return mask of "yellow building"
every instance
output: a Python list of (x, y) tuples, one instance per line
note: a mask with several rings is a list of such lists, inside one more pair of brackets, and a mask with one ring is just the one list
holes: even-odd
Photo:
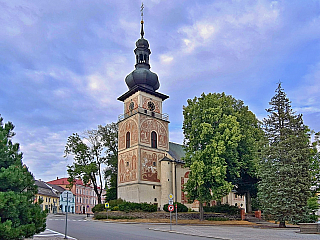
[(60, 205), (59, 200), (60, 194), (55, 191), (54, 189), (44, 182), (40, 180), (35, 180), (35, 185), (39, 186), (38, 187), (38, 194), (37, 192), (35, 201), (38, 202), (42, 199), (42, 203), (39, 205), (41, 206), (43, 210), (47, 210), (48, 213), (56, 213), (60, 212), (59, 207)]

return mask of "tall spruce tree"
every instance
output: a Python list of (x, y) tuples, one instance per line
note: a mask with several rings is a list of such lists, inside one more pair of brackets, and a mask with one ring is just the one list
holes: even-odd
[(311, 179), (309, 171), (311, 154), (310, 137), (310, 132), (307, 126), (303, 122), (302, 115), (294, 113), (291, 107), (291, 104), (279, 82), (275, 96), (269, 102), (270, 108), (266, 110), (269, 116), (263, 120), (263, 126), (266, 136), (268, 142), (265, 147), (260, 169), (260, 173), (261, 180), (259, 184), (258, 196), (265, 214), (272, 216), (274, 220), (279, 221), (279, 227), (285, 227), (285, 221), (296, 223), (304, 220), (307, 213), (307, 201), (310, 196)]
[(13, 131), (14, 127), (11, 122), (4, 124), (2, 122), (3, 120), (0, 116), (0, 239), (6, 240), (9, 239), (21, 239), (25, 237), (30, 237), (35, 234), (45, 230), (46, 224), (46, 214), (36, 202), (34, 205), (34, 197), (37, 192), (37, 188), (34, 182), (34, 178), (28, 170), (22, 163), (22, 153), (19, 152), (19, 144), (15, 143), (14, 145), (11, 140), (14, 135)]

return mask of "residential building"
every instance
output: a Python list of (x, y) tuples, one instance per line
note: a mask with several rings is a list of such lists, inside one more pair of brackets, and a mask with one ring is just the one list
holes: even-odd
[(75, 213), (75, 195), (72, 194), (72, 199), (67, 202), (67, 199), (65, 198), (63, 198), (62, 193), (67, 190), (66, 189), (60, 186), (52, 184), (47, 183), (49, 186), (53, 188), (53, 191), (56, 191), (57, 195), (58, 194), (60, 201), (60, 211), (63, 213), (67, 212), (70, 213)]
[(35, 180), (35, 185), (39, 186), (38, 187), (38, 193), (37, 193), (35, 198), (35, 202), (40, 202), (41, 199), (42, 201), (43, 202), (39, 205), (43, 208), (41, 209), (48, 211), (48, 213), (58, 213), (59, 211), (60, 202), (59, 201), (59, 194), (57, 194), (49, 185), (44, 182), (40, 180)]
[[(67, 178), (60, 178), (60, 180), (57, 176), (57, 179), (48, 182), (49, 184), (56, 185), (69, 190), (73, 193), (75, 197), (74, 202), (75, 209), (74, 212), (80, 214), (84, 214), (88, 213), (93, 214), (92, 209), (97, 203), (98, 205), (98, 198), (94, 191), (92, 184), (84, 185), (83, 181), (79, 179), (75, 181), (75, 182), (70, 190), (69, 187), (69, 183)], [(103, 188), (102, 193), (102, 203), (104, 203), (104, 200), (106, 192)], [(65, 203), (64, 206), (66, 205)]]

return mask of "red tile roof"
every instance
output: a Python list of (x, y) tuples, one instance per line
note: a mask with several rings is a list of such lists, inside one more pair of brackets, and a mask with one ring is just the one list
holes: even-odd
[[(60, 185), (69, 185), (69, 183), (68, 178), (59, 178), (61, 179), (51, 180), (53, 181), (48, 181), (49, 184)], [(82, 180), (80, 179), (76, 179), (75, 182), (76, 185), (80, 185), (84, 186), (84, 184)]]

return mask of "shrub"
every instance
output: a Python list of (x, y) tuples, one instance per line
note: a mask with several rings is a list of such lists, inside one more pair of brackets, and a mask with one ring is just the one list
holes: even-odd
[(111, 211), (119, 211), (119, 207), (117, 206), (115, 206), (111, 208)]
[(203, 208), (205, 213), (206, 212), (223, 213), (225, 213), (231, 215), (236, 215), (240, 214), (241, 209), (235, 206), (231, 206), (227, 204), (220, 204), (222, 205), (217, 205), (209, 207), (210, 206), (204, 206)]
[(110, 208), (112, 208), (119, 205), (125, 201), (120, 198), (119, 199), (111, 200), (110, 199), (109, 204)]
[(105, 210), (105, 205), (103, 204), (99, 204), (95, 205), (92, 209), (93, 214), (94, 213), (97, 212), (101, 212)]
[[(177, 202), (174, 203), (174, 209), (176, 204), (177, 204), (177, 211), (180, 212), (188, 212), (188, 209), (184, 204)], [(169, 212), (168, 207), (169, 204), (165, 204), (163, 208), (164, 211)], [(174, 210), (175, 212), (175, 209)]]
[(118, 205), (120, 211), (130, 212), (131, 211), (140, 211), (153, 212), (157, 211), (157, 206), (152, 204), (144, 203), (139, 203), (129, 202), (123, 201), (122, 203)]
[[(108, 219), (136, 219), (136, 217), (130, 216), (108, 216)], [(95, 219), (99, 220), (100, 219), (107, 219), (107, 215), (105, 214), (97, 214), (95, 217)]]

